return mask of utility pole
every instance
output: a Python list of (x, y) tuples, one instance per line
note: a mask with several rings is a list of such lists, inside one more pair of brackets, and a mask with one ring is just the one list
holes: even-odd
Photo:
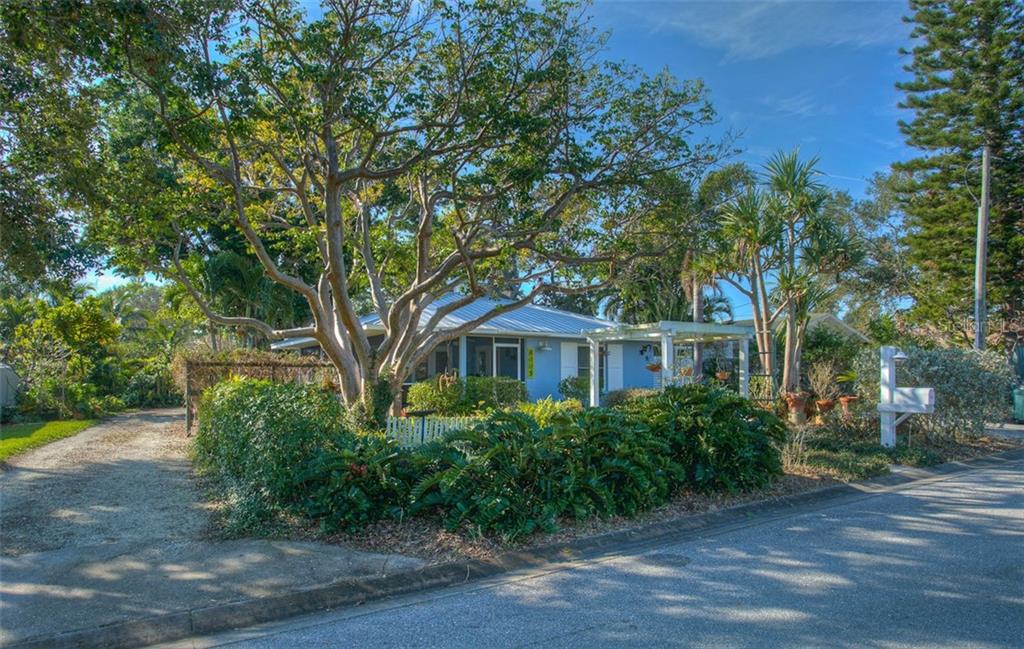
[(987, 309), (986, 304), (986, 279), (989, 219), (990, 167), (991, 146), (986, 143), (983, 148), (982, 163), (982, 182), (981, 199), (978, 211), (978, 220), (976, 250), (975, 284), (974, 288), (975, 296), (974, 310), (975, 320), (975, 332), (974, 349), (983, 350), (985, 346)]

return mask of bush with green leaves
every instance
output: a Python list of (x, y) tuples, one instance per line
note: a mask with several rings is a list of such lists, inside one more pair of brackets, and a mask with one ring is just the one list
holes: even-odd
[(859, 340), (824, 326), (817, 326), (809, 329), (806, 334), (801, 359), (801, 366), (807, 369), (820, 362), (831, 362), (839, 374), (848, 371), (852, 366), (854, 360), (866, 344)]
[(581, 401), (573, 399), (557, 400), (550, 397), (533, 402), (522, 402), (517, 405), (516, 410), (530, 416), (542, 426), (549, 425), (556, 416), (581, 412), (583, 408)]
[(528, 398), (525, 383), (516, 379), (498, 376), (499, 377), (467, 377), (464, 382), (464, 402), (471, 412), (476, 411), (487, 411), (497, 409), (514, 407), (518, 403), (524, 401)]
[(424, 410), (430, 410), (445, 415), (461, 414), (463, 407), (463, 397), (464, 387), (462, 382), (444, 375), (440, 375), (436, 377), (415, 383), (409, 387), (406, 399), (407, 409), (415, 411)]
[[(998, 421), (1006, 417), (1009, 411), (1010, 390), (1013, 380), (1012, 371), (1004, 355), (991, 351), (980, 352), (967, 349), (928, 349), (906, 347), (907, 359), (896, 365), (896, 381), (898, 386), (935, 388), (935, 413), (927, 415), (916, 415), (909, 420), (910, 425), (927, 434), (955, 436), (960, 434), (983, 435), (987, 421)], [(879, 398), (879, 349), (866, 349), (858, 355), (854, 363), (858, 393), (873, 409)]]
[(582, 402), (588, 400), (589, 396), (589, 376), (570, 376), (562, 379), (559, 383), (559, 393), (566, 399), (574, 399)]
[(220, 481), (227, 489), (246, 494), (249, 500), (260, 500), (274, 507), (287, 507), (305, 498), (304, 483), (306, 469), (325, 449), (344, 448), (352, 436), (343, 429), (343, 409), (338, 396), (317, 386), (273, 382), (264, 380), (235, 378), (219, 383), (205, 392), (199, 408), (199, 426), (194, 442), (195, 459), (198, 467)]
[(442, 415), (465, 415), (491, 411), (502, 408), (510, 408), (527, 399), (525, 383), (515, 379), (504, 377), (468, 377), (464, 379), (456, 379), (446, 375), (442, 375), (411, 385), (406, 399), (408, 411), (430, 410)]
[(652, 388), (625, 388), (607, 392), (604, 397), (604, 404), (608, 407), (614, 407), (619, 406), (629, 401), (654, 395), (660, 392), (656, 389)]
[(748, 400), (726, 388), (700, 384), (667, 388), (658, 394), (629, 401), (618, 407), (633, 421), (650, 427), (657, 436), (671, 445), (673, 460), (685, 467), (688, 482), (700, 490), (726, 490), (730, 492), (763, 487), (782, 472), (780, 445), (785, 442), (785, 425), (777, 416), (756, 407)]
[(510, 540), (539, 531), (554, 531), (560, 516), (582, 518), (620, 514), (631, 515), (665, 502), (683, 471), (668, 469), (667, 446), (646, 428), (630, 424), (623, 415), (608, 409), (590, 409), (574, 414), (560, 413), (545, 427), (525, 413), (497, 412), (473, 429), (454, 434), (444, 443), (424, 450), (440, 458), (434, 472), (425, 476), (412, 490), (413, 511), (439, 510), (446, 527), (453, 530), (465, 525), (478, 532), (497, 534)]
[(410, 459), (410, 453), (398, 448), (396, 442), (381, 435), (359, 435), (345, 440), (341, 443), (323, 448), (298, 476), (302, 489), (303, 498), (297, 508), (302, 514), (320, 522), (322, 530), (330, 532), (340, 530), (352, 532), (382, 518), (402, 518), (407, 508), (411, 484), (420, 471)]

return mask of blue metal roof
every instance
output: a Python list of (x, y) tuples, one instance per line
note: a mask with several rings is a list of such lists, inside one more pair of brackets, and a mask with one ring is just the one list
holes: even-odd
[[(581, 338), (581, 332), (615, 326), (613, 322), (558, 309), (532, 304), (528, 304), (499, 314), (473, 330), (474, 334), (491, 335), (560, 337)], [(481, 316), (499, 306), (512, 304), (514, 300), (481, 297), (447, 315), (439, 322), (438, 329), (454, 329)], [(425, 308), (421, 320), (421, 327), (433, 316), (438, 306), (446, 304), (461, 297), (456, 295), (448, 295), (437, 300)], [(271, 345), (272, 349), (282, 349), (307, 346), (316, 342), (311, 338), (295, 338), (279, 341)], [(383, 330), (377, 313), (360, 317), (361, 322), (370, 332)]]

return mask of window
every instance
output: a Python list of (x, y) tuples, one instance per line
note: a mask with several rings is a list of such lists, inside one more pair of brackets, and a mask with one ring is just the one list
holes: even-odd
[[(578, 358), (577, 365), (578, 369), (577, 376), (589, 378), (590, 370), (590, 347), (587, 345), (582, 345), (578, 347)], [(605, 361), (607, 352), (603, 344), (600, 349), (599, 358), (598, 376), (599, 378), (599, 389), (603, 392), (605, 388), (606, 380), (606, 365)]]
[(467, 376), (505, 376), (521, 380), (523, 371), (522, 340), (515, 338), (496, 338), (476, 336), (471, 336), (466, 339), (467, 350), (466, 369)]
[(439, 349), (434, 351), (434, 368), (435, 374), (441, 374), (446, 373), (449, 369), (449, 354), (447, 349)]
[(590, 350), (589, 346), (584, 346), (582, 345), (578, 347), (577, 376), (580, 377), (589, 377), (590, 361)]
[(488, 337), (469, 336), (466, 341), (467, 347), (467, 366), (466, 370), (467, 376), (492, 376), (493, 349), (493, 340)]
[(496, 370), (495, 375), (511, 378), (520, 379), (520, 345), (517, 343), (495, 343), (494, 353), (495, 357), (495, 366)]

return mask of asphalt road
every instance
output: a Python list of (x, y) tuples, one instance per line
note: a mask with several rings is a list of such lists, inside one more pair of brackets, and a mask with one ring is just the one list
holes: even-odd
[(299, 647), (340, 646), (373, 647), (749, 647), (782, 646), (847, 647), (1024, 647), (1024, 462), (980, 470), (843, 504), (798, 511), (782, 519), (752, 520), (744, 527), (709, 537), (587, 561), (558, 571), (521, 573), (486, 582), (186, 642), (178, 646)]

